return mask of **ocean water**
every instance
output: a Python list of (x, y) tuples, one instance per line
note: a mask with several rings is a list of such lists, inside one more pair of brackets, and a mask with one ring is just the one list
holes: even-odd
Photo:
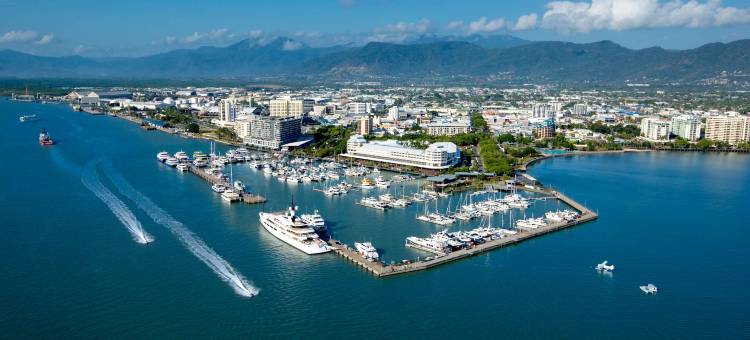
[[(534, 164), (529, 174), (600, 212), (600, 220), (423, 272), (379, 280), (333, 254), (308, 256), (279, 241), (260, 227), (257, 212), (282, 210), (293, 200), (304, 211), (321, 210), (335, 237), (349, 243), (371, 240), (389, 262), (428, 255), (403, 246), (405, 236), (433, 233), (441, 228), (414, 220), (422, 205), (382, 212), (353, 204), (364, 194), (357, 192), (338, 198), (327, 198), (307, 184), (288, 185), (241, 164), (232, 168), (233, 176), (270, 200), (265, 205), (226, 204), (203, 181), (190, 174), (181, 174), (155, 161), (157, 151), (209, 151), (209, 142), (144, 131), (126, 120), (75, 112), (64, 106), (0, 101), (0, 148), (4, 157), (0, 169), (0, 232), (3, 236), (0, 251), (0, 328), (4, 338), (250, 337), (255, 338), (389, 338), (456, 334), (481, 338), (654, 338), (750, 338), (748, 314), (750, 275), (746, 271), (749, 249), (750, 156), (737, 154), (647, 153), (561, 157)], [(553, 201), (537, 201), (529, 210), (493, 219), (493, 226), (508, 225), (510, 220), (564, 207)], [(47, 149), (39, 146), (35, 138), (45, 126), (58, 144)], [(606, 259), (618, 267), (612, 276), (596, 274), (592, 266)], [(661, 290), (656, 296), (645, 296), (637, 286), (654, 282)], [(142, 230), (154, 239), (148, 246), (137, 242), (134, 231)], [(37, 113), (40, 121), (19, 124), (18, 114)], [(394, 194), (416, 191), (417, 183), (391, 187)], [(460, 196), (438, 202), (438, 210), (457, 205)], [(241, 285), (254, 294), (242, 294)], [(453, 228), (470, 228), (476, 223)]]

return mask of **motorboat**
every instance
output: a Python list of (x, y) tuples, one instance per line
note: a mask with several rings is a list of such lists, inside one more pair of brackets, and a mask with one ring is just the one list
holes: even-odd
[(156, 157), (158, 161), (163, 162), (165, 162), (170, 156), (168, 152), (164, 151), (160, 152), (159, 152)]
[(213, 185), (212, 185), (211, 189), (215, 192), (218, 193), (222, 193), (227, 190), (226, 186), (222, 184), (218, 183)]
[(607, 262), (606, 260), (601, 263), (597, 264), (595, 268), (598, 271), (605, 272), (609, 272), (614, 271), (615, 267), (614, 265), (608, 264), (608, 260)]
[(355, 241), (354, 245), (357, 250), (363, 257), (369, 261), (375, 261), (379, 259), (379, 255), (375, 247), (369, 242), (364, 242), (360, 243)]
[(170, 157), (166, 159), (165, 164), (170, 166), (173, 167), (174, 167), (180, 163), (178, 159), (174, 157)]
[(303, 214), (299, 217), (316, 231), (321, 232), (326, 230), (325, 222), (323, 218), (320, 214), (318, 210), (314, 210), (313, 214)]
[(222, 199), (231, 203), (232, 202), (238, 201), (240, 198), (240, 194), (237, 192), (231, 189), (226, 189), (221, 193), (221, 197)]
[(189, 165), (185, 163), (181, 163), (176, 165), (176, 169), (180, 171), (181, 172), (185, 172), (189, 170)]
[(644, 285), (639, 287), (644, 293), (654, 295), (652, 294), (656, 294), (658, 292), (658, 288), (654, 285), (650, 283), (646, 285)]

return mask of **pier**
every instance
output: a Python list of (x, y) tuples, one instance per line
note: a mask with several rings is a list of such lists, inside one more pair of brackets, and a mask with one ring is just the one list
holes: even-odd
[[(192, 164), (188, 164), (189, 166), (189, 172), (194, 174), (206, 181), (211, 185), (220, 184), (226, 185), (231, 187), (232, 183), (228, 183), (222, 179), (214, 177)], [(250, 204), (254, 204), (263, 203), (267, 201), (263, 196), (252, 194), (243, 190), (240, 194), (240, 199), (244, 202)]]
[(574, 220), (550, 224), (532, 230), (517, 230), (516, 234), (489, 241), (442, 255), (437, 255), (429, 259), (390, 265), (380, 262), (368, 261), (355, 250), (337, 240), (330, 239), (329, 243), (335, 253), (378, 277), (384, 277), (415, 272), (431, 268), (499, 248), (519, 243), (526, 240), (595, 220), (599, 215), (563, 194), (553, 190), (546, 190), (545, 193), (562, 201), (580, 213), (579, 217)]

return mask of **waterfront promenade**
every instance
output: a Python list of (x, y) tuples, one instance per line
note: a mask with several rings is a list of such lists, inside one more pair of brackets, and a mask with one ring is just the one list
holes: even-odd
[(580, 216), (574, 220), (551, 224), (531, 230), (518, 230), (516, 234), (504, 237), (445, 254), (436, 256), (428, 260), (421, 260), (405, 263), (387, 265), (381, 262), (368, 261), (355, 250), (348, 246), (332, 238), (329, 243), (336, 253), (356, 265), (365, 269), (377, 277), (384, 277), (424, 270), (506, 246), (516, 244), (522, 241), (581, 224), (592, 221), (598, 218), (598, 214), (560, 192), (552, 190), (545, 190), (544, 192), (562, 201), (579, 212)]

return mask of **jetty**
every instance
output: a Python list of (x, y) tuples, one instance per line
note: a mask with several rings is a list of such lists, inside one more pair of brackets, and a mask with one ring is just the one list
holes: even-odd
[(549, 224), (536, 229), (524, 230), (517, 230), (517, 233), (466, 248), (435, 256), (413, 261), (407, 260), (401, 263), (393, 264), (386, 264), (382, 262), (367, 260), (354, 249), (332, 238), (328, 241), (335, 253), (378, 277), (385, 277), (421, 271), (458, 260), (481, 254), (491, 250), (519, 243), (526, 240), (595, 220), (598, 218), (598, 214), (563, 194), (553, 190), (546, 190), (545, 193), (562, 201), (579, 212), (580, 216), (573, 220)]
[[(210, 185), (221, 184), (228, 186), (231, 186), (231, 183), (227, 183), (224, 179), (214, 177), (192, 164), (188, 164), (189, 166), (189, 172), (196, 175), (209, 183)], [(250, 193), (246, 191), (239, 192), (241, 201), (250, 204), (257, 204), (266, 202), (266, 198), (262, 196), (255, 194)]]

